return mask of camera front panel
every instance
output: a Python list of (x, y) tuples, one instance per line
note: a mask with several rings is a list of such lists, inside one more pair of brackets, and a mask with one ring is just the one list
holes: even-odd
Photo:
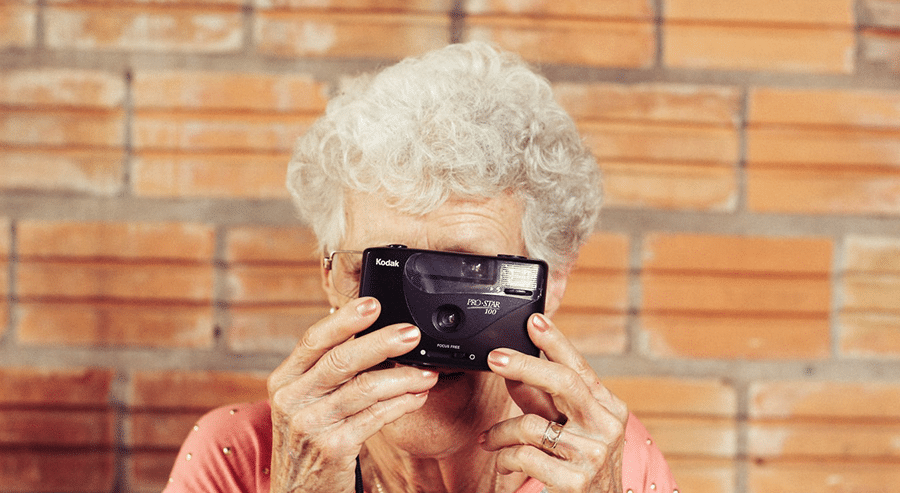
[(411, 365), (488, 371), (487, 354), (494, 349), (505, 346), (537, 357), (539, 351), (527, 336), (526, 323), (531, 314), (544, 311), (547, 269), (545, 262), (512, 256), (493, 257), (458, 253), (411, 249), (400, 246), (369, 248), (363, 254), (359, 296), (373, 296), (381, 301), (382, 311), (377, 321), (362, 334), (396, 323), (410, 323), (420, 328), (422, 335), (420, 343), (413, 351), (392, 360)]

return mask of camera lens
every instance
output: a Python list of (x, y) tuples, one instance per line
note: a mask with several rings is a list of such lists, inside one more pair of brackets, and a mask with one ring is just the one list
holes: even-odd
[(463, 313), (456, 305), (443, 305), (435, 311), (432, 318), (435, 328), (441, 332), (450, 333), (456, 332), (459, 328), (463, 319)]

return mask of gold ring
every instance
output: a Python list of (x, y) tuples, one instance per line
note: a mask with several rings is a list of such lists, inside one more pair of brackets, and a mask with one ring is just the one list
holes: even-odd
[(544, 432), (541, 441), (541, 447), (546, 450), (552, 450), (557, 446), (563, 429), (563, 425), (549, 420), (547, 427)]

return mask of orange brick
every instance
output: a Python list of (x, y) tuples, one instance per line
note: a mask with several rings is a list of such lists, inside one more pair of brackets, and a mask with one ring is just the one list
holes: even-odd
[(645, 124), (620, 123), (596, 124), (584, 122), (578, 124), (587, 144), (598, 158), (605, 179), (604, 188), (606, 204), (610, 206), (671, 208), (678, 209), (733, 210), (737, 194), (736, 171), (738, 141), (735, 129), (711, 128), (665, 124)]
[(10, 251), (10, 230), (11, 222), (8, 218), (0, 216), (0, 261), (4, 262), (8, 260)]
[(13, 409), (0, 411), (0, 449), (6, 446), (35, 448), (52, 447), (93, 447), (113, 445), (115, 434), (115, 418), (113, 412), (108, 410), (88, 410), (74, 409), (58, 410), (36, 409)]
[(323, 253), (318, 250), (317, 241), (310, 229), (303, 227), (278, 227), (246, 226), (244, 227), (234, 227), (229, 230), (226, 237), (225, 253), (226, 261), (231, 263), (252, 264), (297, 263), (308, 264), (318, 266)]
[(900, 275), (876, 275), (866, 274), (860, 275), (848, 274), (843, 277), (843, 307), (846, 311), (855, 312), (893, 313), (900, 315), (900, 307), (897, 302), (900, 298)]
[(213, 313), (211, 305), (122, 303), (106, 301), (84, 302), (20, 302), (17, 311), (19, 321), (18, 338), (21, 343), (31, 345), (64, 345), (112, 347), (122, 346), (203, 348), (212, 346), (214, 335)]
[(644, 250), (643, 298), (641, 322), (651, 353), (668, 356), (777, 358), (798, 357), (820, 358), (828, 354), (830, 337), (828, 320), (831, 296), (828, 276), (831, 269), (831, 245), (828, 240), (813, 238), (777, 238), (655, 234), (647, 237)]
[(748, 165), (751, 171), (774, 168), (799, 174), (806, 170), (803, 166), (817, 169), (812, 170), (827, 175), (843, 173), (880, 173), (890, 176), (899, 176), (895, 169), (900, 146), (900, 139), (892, 133), (857, 129), (822, 129), (778, 128), (752, 128), (748, 132)]
[(736, 423), (732, 420), (708, 418), (682, 417), (650, 417), (641, 419), (656, 444), (664, 454), (681, 457), (712, 458), (730, 458), (735, 456), (737, 452), (738, 433)]
[(313, 116), (288, 116), (264, 114), (225, 114), (221, 113), (185, 114), (166, 112), (144, 112), (137, 113), (134, 124), (134, 143), (139, 155), (146, 150), (182, 149), (189, 151), (236, 151), (253, 150), (258, 152), (287, 154), (292, 151), (295, 140), (306, 131), (313, 120)]
[(19, 254), (26, 259), (38, 257), (47, 258), (109, 258), (135, 260), (178, 260), (207, 262), (211, 260), (214, 248), (214, 230), (211, 226), (187, 223), (155, 223), (91, 222), (87, 223), (58, 221), (22, 221), (18, 226)]
[(764, 88), (756, 88), (751, 90), (749, 97), (748, 119), (751, 126), (760, 127), (771, 125), (790, 125), (794, 126), (815, 125), (848, 127), (852, 126), (894, 128), (900, 127), (900, 91), (852, 91)]
[(37, 492), (66, 491), (76, 493), (98, 493), (110, 491), (114, 488), (115, 470), (115, 457), (113, 452), (108, 450), (79, 450), (17, 451), (0, 450), (0, 481), (6, 491)]
[(102, 195), (112, 195), (120, 191), (123, 178), (124, 117), (121, 107), (124, 96), (124, 81), (121, 76), (93, 71), (51, 69), (47, 70), (10, 70), (0, 75), (0, 103), (8, 108), (0, 113), (0, 165), (5, 170), (0, 176), (0, 188), (85, 192)]
[(736, 359), (824, 359), (830, 354), (830, 325), (827, 318), (753, 317), (742, 315), (738, 317), (699, 315), (642, 315), (639, 320), (640, 328), (650, 354), (661, 357)]
[(860, 38), (860, 59), (877, 67), (882, 67), (887, 70), (896, 73), (900, 73), (900, 36), (894, 31), (886, 31), (874, 29), (863, 29)]
[(626, 272), (612, 272), (577, 270), (570, 275), (562, 305), (563, 308), (582, 309), (592, 309), (607, 313), (625, 313), (628, 309), (628, 280)]
[(664, 5), (664, 60), (667, 65), (678, 67), (825, 73), (852, 73), (855, 49), (854, 32), (854, 4), (852, 0), (803, 0), (775, 3), (764, 0), (742, 0), (725, 3), (714, 0), (674, 0)]
[(740, 0), (725, 2), (718, 0), (668, 0), (664, 5), (663, 17), (667, 20), (679, 20), (754, 23), (791, 24), (809, 24), (814, 26), (833, 25), (850, 26), (854, 24), (854, 0), (793, 0), (789, 2), (772, 2), (768, 0)]
[(155, 197), (199, 197), (218, 198), (279, 199), (288, 198), (288, 193), (284, 184), (286, 167), (290, 157), (288, 153), (271, 155), (263, 154), (218, 154), (208, 153), (186, 154), (176, 152), (166, 153), (146, 152), (135, 158), (133, 172), (134, 191), (138, 196)]
[(748, 431), (748, 447), (750, 455), (767, 458), (816, 458), (822, 460), (897, 460), (900, 456), (900, 425), (887, 423), (825, 422), (777, 422), (767, 422), (753, 423)]
[(137, 372), (132, 377), (130, 391), (130, 405), (156, 409), (174, 409), (181, 410), (192, 409), (203, 410), (231, 403), (254, 401), (267, 398), (266, 381), (267, 374), (252, 373), (198, 372), (160, 371), (156, 372)]
[(846, 238), (844, 244), (843, 269), (848, 272), (857, 273), (888, 274), (895, 275), (900, 274), (900, 238), (859, 236), (853, 235)]
[(32, 0), (27, 2), (14, 2), (0, 5), (0, 47), (9, 48), (24, 48), (34, 45), (36, 38), (37, 14), (38, 10)]
[(696, 493), (737, 493), (736, 486), (737, 468), (732, 461), (709, 459), (685, 459), (670, 456), (666, 459), (678, 483), (680, 491), (688, 491)]
[(896, 314), (843, 312), (838, 316), (839, 334), (839, 345), (842, 354), (858, 357), (897, 357), (900, 353), (900, 317)]
[(771, 71), (799, 73), (850, 74), (854, 72), (855, 37), (853, 27), (823, 29), (764, 27), (741, 25), (705, 25), (701, 24), (668, 22), (664, 29), (663, 59), (666, 66), (678, 68)]
[(709, 235), (671, 234), (650, 234), (645, 242), (643, 259), (645, 270), (660, 270), (717, 272), (778, 273), (805, 274), (815, 276), (825, 276), (831, 271), (832, 245), (827, 238), (796, 238), (724, 236)]
[(114, 151), (50, 150), (9, 149), (5, 147), (0, 150), (0, 166), (4, 171), (0, 176), (0, 189), (20, 189), (86, 193), (103, 196), (112, 196), (120, 192), (123, 185), (123, 167), (124, 153), (119, 150)]
[(187, 301), (208, 302), (213, 299), (213, 265), (188, 265), (101, 263), (35, 262), (19, 263), (17, 281), (17, 293), (23, 300), (46, 299), (114, 299), (170, 301), (181, 302)]
[[(139, 71), (134, 74), (134, 105), (140, 110), (181, 110), (185, 109), (200, 110), (240, 110), (258, 112), (262, 114), (283, 113), (317, 113), (324, 109), (326, 102), (326, 86), (306, 75), (275, 75), (223, 72), (207, 72), (197, 71), (185, 72), (163, 71), (157, 72)], [(214, 113), (199, 113), (203, 115), (214, 115)]]
[(555, 97), (576, 121), (594, 120), (628, 122), (643, 121), (662, 123), (688, 123), (721, 127), (734, 127), (741, 110), (741, 94), (736, 88), (667, 84), (635, 84), (631, 85), (602, 83), (556, 83), (554, 87)]
[(735, 129), (701, 127), (690, 125), (634, 123), (607, 123), (601, 124), (582, 122), (578, 126), (587, 144), (602, 163), (608, 161), (667, 162), (680, 164), (684, 163), (732, 165), (738, 160), (738, 139)]
[[(751, 112), (753, 121), (748, 140), (748, 155), (750, 170), (750, 203), (758, 209), (797, 209), (806, 203), (808, 210), (864, 213), (874, 211), (895, 211), (898, 203), (891, 197), (897, 186), (896, 157), (900, 149), (894, 130), (900, 126), (900, 113), (896, 109), (900, 100), (895, 92), (786, 91), (762, 90), (754, 94)], [(784, 192), (799, 185), (807, 195), (790, 202)], [(807, 127), (814, 124), (831, 126), (819, 128)]]
[(864, 419), (874, 420), (883, 419), (896, 419), (897, 411), (900, 407), (900, 384), (892, 382), (796, 381), (774, 381), (772, 382), (755, 382), (750, 389), (750, 417), (755, 418), (789, 418), (800, 419), (819, 418)]
[(569, 309), (562, 307), (553, 317), (554, 322), (560, 330), (583, 355), (595, 355), (623, 354), (627, 349), (628, 338), (626, 329), (627, 315), (617, 313), (611, 314), (599, 312), (586, 312)]
[(737, 413), (737, 394), (734, 388), (725, 381), (714, 379), (691, 379), (668, 377), (632, 377), (609, 377), (603, 379), (604, 384), (628, 404), (632, 411), (641, 415), (671, 415), (680, 416), (735, 417)]
[(193, 426), (203, 415), (204, 411), (184, 412), (155, 412), (142, 409), (132, 409), (128, 417), (127, 428), (126, 444), (134, 449), (147, 448), (168, 448), (177, 451)]
[(113, 109), (122, 106), (125, 95), (125, 81), (121, 74), (84, 70), (44, 68), (40, 69), (0, 71), (0, 104), (21, 107), (43, 107), (56, 109), (60, 107)]
[(129, 487), (137, 493), (155, 493), (161, 491), (166, 487), (169, 476), (178, 454), (178, 449), (164, 451), (151, 449), (149, 450), (139, 450), (130, 452), (126, 458), (126, 465), (125, 470)]
[(417, 14), (328, 13), (304, 11), (281, 11), (261, 10), (255, 18), (254, 33), (257, 48), (261, 54), (285, 57), (296, 57), (301, 56), (399, 58), (428, 51), (446, 45), (450, 40), (450, 21), (447, 15)]
[(8, 268), (10, 241), (10, 220), (0, 217), (0, 340), (8, 328), (9, 314), (9, 308), (7, 300), (7, 295), (10, 291), (9, 268)]
[(585, 354), (602, 354), (621, 353), (626, 349), (627, 337), (625, 328), (628, 309), (628, 275), (629, 255), (628, 238), (624, 235), (604, 233), (595, 233), (581, 249), (579, 258), (568, 280), (566, 292), (559, 311), (554, 317), (554, 321), (573, 343)]
[(863, 0), (860, 4), (867, 25), (871, 25), (879, 27), (900, 27), (900, 1), (896, 0)]
[(476, 14), (497, 13), (542, 16), (580, 17), (619, 18), (649, 19), (653, 15), (651, 2), (644, 0), (609, 0), (601, 2), (585, 2), (577, 0), (539, 0), (535, 1), (481, 0), (469, 0), (464, 7), (466, 12), (470, 14)]
[(655, 31), (651, 21), (627, 21), (566, 19), (562, 20), (507, 16), (474, 15), (467, 18), (464, 40), (478, 40), (495, 43), (503, 48), (519, 53), (531, 62), (582, 65), (597, 67), (614, 67), (645, 68), (652, 65), (655, 57)]
[(226, 275), (229, 288), (228, 300), (239, 303), (266, 303), (311, 304), (326, 303), (326, 298), (322, 288), (319, 267), (267, 266), (254, 266), (250, 267), (231, 267)]
[(134, 127), (136, 152), (133, 177), (135, 193), (146, 196), (280, 198), (288, 197), (284, 182), (284, 170), (296, 137), (303, 133), (311, 121), (325, 106), (324, 85), (306, 76), (287, 76), (202, 72), (143, 72), (135, 75), (135, 104), (137, 108)]
[(893, 486), (900, 483), (900, 472), (895, 463), (861, 463), (845, 462), (806, 461), (802, 462), (774, 463), (763, 462), (750, 465), (748, 477), (748, 493), (786, 493), (800, 491), (813, 491), (846, 492), (861, 491), (890, 492)]
[(752, 167), (747, 171), (747, 206), (751, 211), (768, 213), (839, 214), (882, 214), (895, 215), (900, 214), (900, 174), (895, 171), (859, 170), (824, 171), (816, 168), (778, 169), (768, 169)]
[(600, 165), (603, 175), (604, 205), (609, 207), (675, 209), (682, 210), (732, 211), (736, 208), (738, 187), (736, 168), (677, 162), (660, 164), (653, 162), (631, 161), (626, 162), (604, 161)]
[(255, 0), (256, 7), (260, 9), (277, 9), (281, 10), (292, 9), (308, 9), (313, 8), (325, 11), (329, 10), (372, 11), (399, 12), (431, 12), (435, 13), (450, 12), (453, 8), (453, 0), (346, 0), (319, 2), (310, 2), (306, 0)]
[(900, 299), (900, 242), (897, 238), (850, 236), (845, 239), (843, 260), (845, 273), (842, 277), (842, 308), (838, 318), (840, 350), (846, 355), (872, 357), (900, 355), (900, 311), (895, 300)]
[(739, 92), (731, 88), (704, 88), (693, 86), (648, 84), (636, 85), (567, 83), (556, 85), (557, 97), (561, 103), (576, 119), (588, 145), (597, 156), (604, 176), (605, 202), (607, 206), (705, 210), (734, 210), (737, 198), (737, 164), (739, 145), (738, 134), (735, 126), (741, 107)]
[(60, 48), (115, 50), (172, 51), (203, 53), (225, 53), (238, 51), (244, 43), (242, 15), (238, 6), (184, 7), (171, 5), (154, 7), (140, 3), (111, 6), (107, 4), (87, 2), (75, 2), (48, 6), (45, 12), (46, 40), (49, 47)]
[(647, 274), (643, 283), (643, 311), (651, 313), (704, 313), (715, 314), (724, 313), (732, 315), (740, 313), (761, 316), (802, 316), (825, 317), (830, 309), (831, 287), (828, 279), (777, 278), (777, 274), (760, 278), (741, 276), (720, 276)]
[(328, 304), (322, 303), (314, 306), (280, 306), (275, 304), (263, 305), (234, 306), (229, 309), (231, 324), (226, 334), (228, 345), (233, 351), (248, 352), (265, 352), (287, 354), (291, 351), (307, 328), (328, 315)]
[(619, 397), (629, 405), (629, 409), (639, 417), (651, 433), (657, 445), (669, 456), (701, 458), (708, 459), (712, 457), (727, 458), (736, 455), (737, 429), (735, 418), (737, 410), (735, 390), (724, 382), (710, 379), (688, 379), (645, 377), (617, 377), (604, 379), (604, 383)]
[(0, 144), (24, 147), (40, 146), (57, 147), (100, 147), (112, 148), (124, 146), (125, 120), (121, 111), (103, 112), (68, 111), (56, 109), (38, 112), (32, 111), (0, 111)]
[(579, 257), (575, 266), (575, 271), (584, 270), (595, 270), (625, 272), (629, 271), (629, 240), (626, 235), (613, 233), (594, 233), (580, 249)]
[(82, 406), (86, 407), (107, 406), (113, 379), (113, 372), (107, 369), (91, 368), (57, 369), (15, 367), (11, 368), (0, 368), (0, 404), (6, 405), (67, 406)]

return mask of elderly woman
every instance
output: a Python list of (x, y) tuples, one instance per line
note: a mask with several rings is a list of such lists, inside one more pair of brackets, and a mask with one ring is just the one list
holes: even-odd
[[(641, 424), (610, 391), (552, 321), (578, 250), (596, 225), (601, 188), (596, 163), (583, 145), (571, 119), (554, 101), (549, 83), (531, 71), (519, 58), (479, 43), (452, 45), (348, 83), (327, 107), (326, 114), (300, 139), (288, 171), (288, 185), (299, 210), (314, 231), (326, 256), (321, 279), (333, 312), (307, 329), (291, 354), (268, 378), (269, 401), (217, 409), (200, 420), (184, 443), (166, 491), (335, 492), (366, 491), (372, 493), (425, 492), (483, 493), (504, 492), (673, 492), (676, 488), (666, 463)], [(543, 259), (550, 265), (545, 312), (528, 318), (526, 333), (545, 359), (500, 347), (486, 357), (491, 371), (465, 371), (415, 367), (388, 362), (416, 347), (422, 336), (419, 328), (403, 322), (361, 334), (375, 322), (383, 308), (378, 299), (357, 296), (358, 257), (344, 252), (398, 243), (414, 248), (490, 255), (509, 254)]]

